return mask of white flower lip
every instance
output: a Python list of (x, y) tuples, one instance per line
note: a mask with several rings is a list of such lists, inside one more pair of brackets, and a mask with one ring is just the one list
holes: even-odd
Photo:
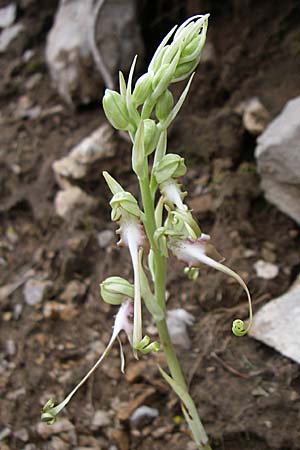
[[(77, 391), (85, 382), (101, 363), (110, 351), (116, 339), (118, 339), (119, 333), (124, 330), (130, 343), (132, 342), (132, 332), (133, 328), (131, 319), (133, 311), (133, 306), (131, 301), (127, 299), (122, 304), (118, 312), (115, 317), (115, 320), (111, 337), (106, 349), (94, 365), (66, 398), (62, 402), (55, 406), (54, 405), (54, 400), (50, 399), (45, 405), (42, 410), (41, 420), (50, 424), (55, 423), (56, 417), (69, 402)], [(120, 343), (121, 355), (121, 369), (124, 373), (124, 358), (122, 348)]]

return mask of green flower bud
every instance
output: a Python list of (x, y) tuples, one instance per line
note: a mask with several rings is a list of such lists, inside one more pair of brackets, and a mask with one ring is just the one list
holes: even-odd
[(114, 128), (122, 130), (127, 130), (130, 122), (124, 98), (117, 92), (106, 88), (105, 94), (103, 98), (103, 108), (107, 118), (110, 122)]
[[(178, 65), (174, 73), (174, 78), (172, 81), (172, 82), (176, 82), (178, 81), (186, 78), (192, 73), (195, 68), (195, 61), (193, 61), (184, 63)], [(197, 62), (196, 65), (198, 64)]]
[(209, 14), (204, 16), (197, 16), (199, 17), (195, 22), (196, 17), (188, 19), (177, 31), (174, 37), (174, 41), (178, 40), (182, 42), (182, 52), (173, 78), (172, 83), (183, 80), (190, 76), (199, 63), (201, 52), (205, 43), (208, 24), (208, 20)]
[(137, 202), (133, 195), (126, 191), (121, 192), (117, 192), (111, 199), (110, 203), (112, 210), (111, 217), (113, 221), (118, 221), (125, 212), (128, 214), (136, 216), (138, 219), (140, 216), (140, 210)]
[(144, 147), (145, 155), (147, 156), (151, 154), (156, 147), (158, 142), (159, 136), (159, 132), (156, 125), (155, 121), (151, 119), (145, 119), (144, 122)]
[(161, 121), (167, 118), (173, 107), (174, 103), (173, 95), (172, 95), (171, 91), (167, 90), (158, 98), (155, 109), (155, 113), (158, 120)]
[(188, 279), (195, 281), (198, 278), (199, 274), (199, 268), (195, 267), (190, 267), (188, 266), (184, 268), (184, 274), (187, 275)]
[(151, 95), (152, 91), (152, 82), (153, 74), (149, 72), (147, 72), (138, 79), (135, 86), (132, 96), (132, 101), (133, 103), (136, 107), (144, 103), (147, 98)]
[(172, 178), (176, 178), (185, 174), (186, 172), (186, 167), (184, 162), (184, 158), (183, 158), (176, 154), (169, 153), (162, 158), (154, 169), (154, 174), (156, 178), (158, 185)]
[(181, 53), (181, 55), (179, 63), (180, 64), (194, 60), (199, 52), (199, 48), (202, 38), (202, 37), (198, 35), (198, 36), (194, 38), (191, 42), (184, 47)]
[(125, 279), (117, 276), (112, 276), (103, 281), (100, 285), (100, 293), (103, 300), (107, 303), (114, 305), (120, 305), (123, 301), (125, 297), (134, 298), (134, 286)]
[(178, 50), (170, 64), (163, 64), (160, 68), (156, 73), (153, 80), (153, 88), (152, 99), (157, 100), (161, 95), (169, 86), (174, 76), (175, 71), (179, 61), (181, 51), (181, 47), (179, 46)]

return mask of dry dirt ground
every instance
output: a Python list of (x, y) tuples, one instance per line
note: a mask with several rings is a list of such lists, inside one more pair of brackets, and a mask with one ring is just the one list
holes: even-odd
[[(40, 427), (40, 407), (51, 394), (61, 399), (86, 372), (109, 338), (114, 310), (100, 301), (98, 283), (108, 275), (132, 276), (126, 249), (116, 248), (114, 240), (105, 250), (99, 247), (96, 235), (103, 229), (115, 230), (109, 219), (109, 194), (102, 179), (85, 182), (83, 187), (99, 201), (96, 211), (75, 223), (65, 223), (55, 215), (53, 200), (58, 189), (51, 166), (54, 160), (67, 154), (68, 150), (104, 120), (99, 104), (73, 111), (63, 104), (51, 86), (44, 59), (45, 38), (52, 23), (57, 1), (22, 1), (18, 13), (27, 29), (1, 58), (0, 95), (1, 112), (0, 187), (1, 194), (0, 218), (1, 286), (21, 280), (29, 270), (45, 275), (53, 284), (43, 303), (33, 306), (25, 305), (22, 285), (1, 301), (0, 420), (1, 449), (52, 450), (80, 448), (134, 450), (174, 450), (193, 449), (186, 425), (180, 418), (180, 406), (158, 374), (155, 363), (162, 355), (146, 357), (134, 363), (129, 348), (125, 346), (128, 363), (126, 375), (120, 373), (117, 347), (92, 379), (76, 396), (53, 430)], [(260, 189), (254, 158), (255, 139), (245, 130), (234, 108), (243, 100), (257, 95), (273, 118), (289, 99), (300, 94), (300, 14), (298, 1), (236, 1), (220, 2), (208, 0), (183, 2), (153, 2), (153, 17), (149, 12), (149, 2), (143, 2), (141, 16), (148, 52), (172, 23), (200, 10), (212, 12), (208, 39), (215, 48), (216, 60), (201, 64), (195, 78), (188, 102), (170, 133), (170, 150), (183, 154), (190, 169), (183, 181), (189, 191), (188, 197), (203, 230), (211, 235), (217, 248), (231, 266), (244, 276), (252, 293), (255, 311), (271, 298), (282, 294), (294, 280), (300, 269), (299, 230), (295, 223), (266, 202)], [(215, 449), (300, 450), (300, 386), (298, 365), (258, 342), (247, 337), (238, 339), (230, 334), (231, 320), (238, 316), (247, 317), (246, 300), (241, 290), (222, 275), (203, 268), (198, 280), (192, 283), (185, 278), (180, 264), (173, 260), (168, 275), (169, 308), (182, 307), (196, 316), (196, 324), (190, 329), (192, 351), (180, 351), (180, 356), (191, 390)], [(118, 157), (103, 162), (103, 168), (112, 172), (124, 186), (136, 193), (136, 184), (130, 170), (130, 147), (120, 139)], [(130, 411), (140, 404), (145, 404), (159, 409), (159, 417), (150, 423), (135, 429), (129, 422)], [(260, 258), (278, 264), (279, 276), (269, 281), (257, 278), (253, 265)], [(27, 104), (40, 106), (43, 112), (60, 104), (61, 111), (34, 119), (17, 117), (15, 113)], [(93, 426), (94, 413), (99, 410), (107, 412), (104, 426)], [(33, 57), (26, 63), (22, 56), (27, 49), (34, 49)], [(34, 74), (39, 74), (33, 88), (28, 83)], [(152, 325), (147, 317), (146, 326)]]

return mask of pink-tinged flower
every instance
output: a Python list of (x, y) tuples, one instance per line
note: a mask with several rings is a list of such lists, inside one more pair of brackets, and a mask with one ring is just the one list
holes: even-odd
[[(85, 382), (101, 363), (110, 351), (116, 339), (119, 339), (119, 333), (124, 330), (130, 343), (132, 343), (132, 335), (133, 327), (132, 322), (133, 306), (131, 300), (125, 300), (122, 304), (115, 318), (112, 335), (108, 344), (104, 352), (94, 365), (85, 376), (77, 385), (73, 390), (62, 402), (55, 406), (55, 402), (54, 399), (50, 399), (43, 408), (41, 417), (42, 421), (52, 424), (55, 422), (57, 414), (59, 414), (63, 408), (67, 405), (73, 396), (77, 391)], [(124, 373), (124, 357), (121, 344), (119, 340), (121, 352), (121, 369)]]
[(174, 205), (180, 210), (184, 210), (184, 211), (188, 209), (186, 205), (183, 202), (183, 197), (185, 197), (185, 193), (181, 193), (180, 187), (177, 181), (171, 178), (170, 179), (161, 184), (160, 188), (166, 203), (173, 205)]
[[(120, 228), (118, 232), (121, 238), (119, 244), (128, 246), (132, 262), (134, 277), (134, 303), (133, 326), (133, 347), (135, 350), (142, 339), (142, 318), (141, 295), (141, 289), (139, 263), (139, 248), (145, 243), (145, 235), (142, 226), (139, 221), (135, 218), (128, 216), (128, 218), (122, 218)], [(137, 357), (136, 351), (135, 356)]]
[(198, 267), (200, 263), (205, 264), (230, 276), (236, 280), (243, 288), (246, 292), (249, 304), (249, 323), (246, 329), (244, 323), (240, 319), (236, 319), (233, 323), (232, 330), (235, 335), (241, 336), (245, 334), (249, 331), (252, 321), (252, 314), (251, 297), (247, 286), (243, 280), (238, 274), (228, 267), (212, 258), (209, 254), (215, 257), (220, 256), (210, 243), (210, 236), (202, 233), (198, 239), (194, 239), (188, 238), (189, 239), (170, 238), (168, 242), (168, 247), (177, 258), (192, 267)]

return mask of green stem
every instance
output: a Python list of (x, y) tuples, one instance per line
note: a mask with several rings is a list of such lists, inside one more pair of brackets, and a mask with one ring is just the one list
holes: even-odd
[[(148, 176), (139, 180), (139, 181), (144, 211), (144, 226), (154, 254), (154, 263), (155, 275), (154, 273), (155, 294), (156, 300), (159, 305), (165, 312), (166, 308), (165, 292), (166, 286), (166, 258), (162, 256), (156, 246), (153, 238), (156, 228), (154, 202), (152, 198)], [(166, 321), (165, 319), (156, 322), (158, 331), (169, 370), (174, 381), (182, 387), (188, 393), (188, 389), (168, 331)], [(199, 446), (199, 450), (211, 450), (210, 444), (204, 444)], [(202, 441), (207, 443), (207, 437), (204, 430), (202, 433)]]

